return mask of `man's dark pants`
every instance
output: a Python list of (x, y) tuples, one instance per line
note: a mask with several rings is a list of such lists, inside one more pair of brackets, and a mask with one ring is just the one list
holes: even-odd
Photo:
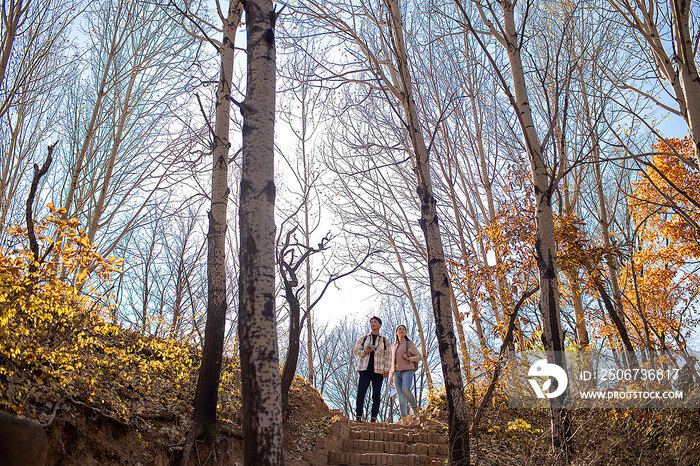
[(356, 415), (359, 420), (363, 414), (363, 407), (366, 393), (371, 381), (372, 387), (372, 400), (371, 417), (374, 418), (378, 417), (381, 397), (381, 389), (384, 378), (382, 374), (377, 373), (365, 370), (359, 372), (359, 379), (356, 403)]

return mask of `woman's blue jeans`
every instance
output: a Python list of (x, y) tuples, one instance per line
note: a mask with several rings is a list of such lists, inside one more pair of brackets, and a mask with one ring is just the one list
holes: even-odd
[(417, 409), (417, 402), (411, 390), (413, 385), (414, 371), (412, 370), (404, 370), (402, 371), (395, 371), (393, 375), (394, 383), (396, 387), (398, 396), (400, 413), (402, 417), (407, 415), (407, 401), (414, 409)]

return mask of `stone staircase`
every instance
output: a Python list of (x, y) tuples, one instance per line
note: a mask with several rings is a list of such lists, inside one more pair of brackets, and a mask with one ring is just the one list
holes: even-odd
[(344, 418), (334, 423), (332, 435), (317, 439), (315, 449), (307, 460), (314, 465), (342, 466), (371, 465), (385, 466), (394, 465), (408, 466), (427, 465), (443, 465), (447, 454), (447, 439), (437, 433), (437, 425), (431, 421), (416, 420), (398, 424), (358, 422)]

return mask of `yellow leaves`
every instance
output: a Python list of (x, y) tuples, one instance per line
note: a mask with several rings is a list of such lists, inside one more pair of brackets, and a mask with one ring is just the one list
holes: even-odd
[(88, 270), (87, 268), (83, 268), (79, 273), (77, 277), (77, 282), (79, 283), (83, 283), (87, 277), (88, 275)]
[(52, 216), (59, 215), (64, 215), (67, 213), (66, 209), (62, 207), (58, 209), (56, 209), (53, 203), (49, 203), (45, 205), (49, 210), (52, 215)]
[[(189, 417), (199, 361), (197, 353), (191, 348), (176, 341), (138, 336), (104, 320), (101, 316), (108, 315), (111, 304), (101, 304), (79, 290), (90, 290), (90, 296), (96, 295), (123, 264), (122, 258), (100, 256), (76, 222), (60, 219), (65, 212), (49, 204), (50, 216), (36, 223), (37, 238), (40, 243), (40, 257), (45, 257), (32, 277), (28, 272), (31, 254), (27, 244), (26, 229), (16, 226), (10, 230), (15, 243), (23, 246), (11, 251), (0, 249), (0, 357), (4, 362), (0, 369), (0, 408), (19, 413), (32, 403), (54, 402), (66, 395), (86, 403), (98, 404), (101, 409), (126, 423), (132, 422), (135, 399), (145, 413), (161, 412), (165, 403), (181, 418)], [(230, 418), (240, 417), (240, 367), (237, 359), (224, 359), (220, 398), (223, 412)], [(184, 441), (185, 429), (172, 429), (173, 442)], [(88, 285), (79, 288), (79, 282)]]
[[(117, 260), (103, 263), (84, 234), (76, 231), (70, 225), (77, 226), (77, 221), (65, 222), (56, 217), (66, 212), (48, 205), (52, 215), (36, 223), (35, 228), (39, 242), (41, 261), (35, 260), (28, 246), (26, 229), (16, 226), (7, 231), (13, 236), (14, 243), (22, 245), (16, 250), (8, 251), (0, 249), (0, 354), (11, 362), (12, 372), (5, 375), (16, 377), (24, 367), (32, 370), (30, 380), (35, 384), (53, 384), (59, 387), (70, 387), (76, 374), (83, 370), (83, 354), (79, 354), (81, 332), (76, 331), (80, 326), (93, 324), (100, 310), (92, 300), (79, 294), (74, 284), (59, 277), (82, 267), (75, 276), (80, 283), (88, 280), (91, 274), (89, 266), (96, 271), (95, 275), (99, 281), (106, 281)], [(13, 406), (11, 400), (0, 397), (0, 405)], [(29, 263), (36, 267), (36, 273), (28, 274)], [(38, 374), (34, 373), (36, 365), (44, 368)], [(62, 238), (58, 242), (51, 238)]]
[(531, 424), (526, 421), (522, 419), (519, 418), (514, 421), (508, 421), (507, 430), (507, 431), (511, 431), (524, 430), (528, 431), (532, 428)]

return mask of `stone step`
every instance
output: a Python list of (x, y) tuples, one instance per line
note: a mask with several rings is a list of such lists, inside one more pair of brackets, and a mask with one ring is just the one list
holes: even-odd
[(445, 443), (412, 443), (396, 441), (383, 441), (356, 439), (342, 439), (342, 451), (348, 452), (369, 453), (373, 452), (394, 454), (409, 454), (434, 456), (439, 455), (444, 457), (447, 453), (447, 447)]
[[(366, 427), (370, 426), (375, 429), (397, 431), (406, 431), (415, 430), (416, 426), (396, 423), (382, 422), (378, 422), (352, 421), (348, 421), (347, 423), (350, 428), (359, 428)], [(435, 428), (434, 424), (430, 424), (426, 427), (429, 429), (433, 429)]]
[[(397, 432), (380, 428), (375, 430), (374, 424), (370, 424), (357, 428), (349, 428), (348, 424), (338, 423), (333, 426), (333, 432), (331, 436), (317, 439), (316, 447), (330, 450), (347, 451), (354, 449), (391, 453), (400, 452), (401, 447), (425, 443), (432, 452), (432, 447), (436, 447), (439, 452), (446, 451), (447, 439), (433, 430), (424, 431), (413, 429), (407, 429)], [(400, 446), (389, 446), (381, 448), (383, 444), (396, 444)], [(361, 443), (352, 443), (356, 441)]]
[(402, 466), (437, 465), (441, 464), (439, 460), (434, 460), (426, 455), (404, 454), (376, 453), (364, 453), (346, 452), (330, 451), (328, 457), (328, 466), (345, 466), (366, 465), (389, 466), (393, 465)]
[(383, 442), (421, 443), (434, 444), (446, 444), (447, 440), (443, 437), (438, 435), (436, 431), (426, 431), (410, 429), (396, 431), (370, 428), (350, 428), (348, 432), (348, 439), (369, 440)]
[(432, 423), (428, 424), (422, 424), (418, 423), (412, 424), (387, 423), (383, 422), (371, 423), (367, 422), (349, 421), (346, 424), (349, 429), (370, 429), (376, 431), (382, 431), (398, 433), (409, 433), (419, 431), (436, 432), (437, 428), (435, 424)]

